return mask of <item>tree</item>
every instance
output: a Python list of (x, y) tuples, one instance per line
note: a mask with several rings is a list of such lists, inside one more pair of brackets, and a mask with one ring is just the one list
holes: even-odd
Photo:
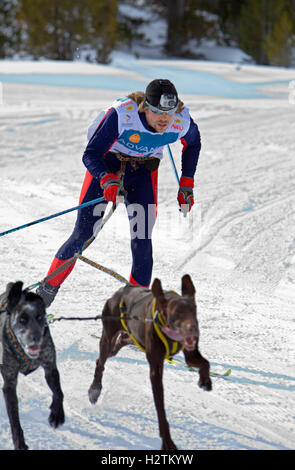
[(247, 53), (255, 59), (256, 63), (265, 65), (283, 63), (286, 65), (290, 58), (291, 51), (290, 42), (292, 38), (292, 31), (294, 24), (287, 12), (289, 0), (260, 0), (259, 2), (255, 0), (247, 0), (242, 8), (241, 13), (239, 45)]
[(15, 15), (16, 11), (16, 0), (0, 0), (0, 57), (4, 57), (13, 55), (13, 53), (17, 51), (19, 44), (20, 38)]
[(116, 37), (116, 28), (117, 0), (86, 0), (82, 2), (78, 0), (53, 0), (49, 2), (41, 0), (21, 0), (18, 15), (25, 44), (28, 50), (35, 58), (44, 57), (59, 60), (73, 60), (75, 53), (79, 46), (87, 45), (96, 49), (97, 60), (104, 63), (108, 62), (108, 57), (115, 43)]
[(264, 45), (265, 52), (270, 64), (278, 66), (289, 66), (291, 58), (292, 50), (292, 46), (294, 46), (294, 40), (292, 36), (292, 31), (293, 27), (292, 22), (287, 12), (288, 11), (283, 11), (277, 21), (274, 25), (272, 32), (268, 34), (265, 40)]
[(108, 63), (110, 54), (116, 44), (117, 39), (118, 27), (117, 17), (118, 11), (118, 0), (88, 0), (83, 3), (86, 3), (88, 8), (90, 25), (90, 43), (95, 48), (97, 55), (97, 61), (103, 63)]
[(25, 44), (29, 52), (36, 58), (43, 56), (51, 59), (64, 60), (72, 60), (77, 46), (86, 39), (85, 34), (85, 12), (84, 4), (78, 0), (51, 0), (49, 3), (42, 0), (20, 0), (20, 6), (18, 14)]
[(178, 56), (182, 57), (187, 56), (195, 57), (190, 51), (188, 44), (191, 40), (199, 42), (202, 38), (208, 36), (212, 39), (212, 34), (215, 34), (216, 20), (209, 17), (204, 0), (147, 0), (147, 3), (151, 5), (156, 12), (167, 20), (167, 36), (165, 49), (167, 54), (171, 56)]
[(167, 11), (166, 9), (167, 17), (167, 41), (166, 50), (169, 55), (181, 55), (184, 43), (183, 26), (183, 20), (185, 12), (185, 7), (188, 0), (167, 0)]
[(240, 1), (232, 0), (202, 0), (201, 5), (202, 9), (206, 10), (216, 15), (217, 15), (217, 19), (221, 33), (219, 40), (220, 43), (230, 46), (238, 42), (240, 23), (241, 10), (246, 0), (238, 0)]
[(209, 4), (203, 0), (188, 0), (186, 6), (184, 15), (182, 21), (182, 31), (183, 39), (186, 45), (181, 48), (187, 57), (189, 54), (192, 58), (196, 56), (190, 50), (194, 44), (198, 46), (202, 41), (204, 39), (218, 39), (218, 24), (217, 15), (209, 11)]

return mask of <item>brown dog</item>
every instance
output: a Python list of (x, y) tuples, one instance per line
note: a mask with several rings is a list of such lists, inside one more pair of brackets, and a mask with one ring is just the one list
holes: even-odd
[(203, 358), (198, 349), (199, 330), (196, 313), (195, 292), (194, 286), (189, 275), (185, 275), (182, 279), (182, 296), (172, 292), (163, 292), (161, 283), (158, 279), (154, 280), (151, 291), (143, 288), (128, 285), (118, 290), (105, 304), (102, 315), (103, 323), (103, 330), (100, 342), (100, 355), (96, 362), (96, 367), (93, 382), (88, 391), (90, 402), (95, 404), (100, 394), (102, 387), (102, 377), (105, 363), (108, 357), (114, 356), (124, 345), (134, 343), (146, 351), (146, 356), (150, 366), (150, 377), (155, 405), (158, 417), (160, 435), (162, 439), (162, 450), (173, 450), (177, 448), (171, 438), (164, 407), (164, 396), (162, 378), (164, 359), (172, 356), (182, 348), (188, 366), (199, 368), (199, 386), (208, 391), (212, 389), (209, 373), (209, 362)]

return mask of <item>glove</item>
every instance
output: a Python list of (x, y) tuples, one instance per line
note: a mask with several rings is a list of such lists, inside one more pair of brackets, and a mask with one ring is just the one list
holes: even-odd
[(100, 185), (103, 190), (103, 194), (106, 201), (113, 202), (111, 203), (115, 204), (120, 184), (119, 178), (115, 174), (111, 173), (107, 174), (106, 174), (101, 178), (100, 183)]
[(182, 177), (180, 178), (178, 195), (177, 197), (178, 203), (180, 207), (180, 211), (183, 212), (184, 216), (188, 215), (187, 214), (191, 209), (194, 204), (194, 198), (193, 191), (194, 183), (194, 179), (189, 177)]

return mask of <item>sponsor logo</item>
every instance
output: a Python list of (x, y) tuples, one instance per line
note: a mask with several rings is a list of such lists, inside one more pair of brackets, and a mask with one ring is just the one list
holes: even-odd
[(137, 145), (137, 143), (134, 143), (130, 142), (132, 136), (130, 136), (129, 141), (127, 141), (121, 137), (117, 142), (134, 152), (138, 152), (138, 155), (149, 154), (153, 155), (152, 154), (156, 149), (153, 147), (149, 147), (145, 145)]
[(183, 125), (176, 124), (172, 124), (171, 127), (173, 129), (177, 129), (175, 130), (182, 131), (184, 129)]
[(174, 123), (179, 124), (181, 123), (181, 119), (176, 118), (174, 121)]
[(126, 109), (128, 111), (130, 111), (134, 109), (134, 107), (130, 105), (131, 106), (127, 106)]
[(133, 134), (129, 137), (129, 141), (133, 143), (138, 143), (141, 139), (139, 134)]
[(129, 99), (128, 100), (125, 99), (126, 101), (123, 100), (122, 104), (121, 102), (121, 106), (128, 106), (133, 104), (133, 101)]
[(128, 114), (127, 113), (125, 118), (127, 123), (128, 122), (131, 120), (131, 116)]

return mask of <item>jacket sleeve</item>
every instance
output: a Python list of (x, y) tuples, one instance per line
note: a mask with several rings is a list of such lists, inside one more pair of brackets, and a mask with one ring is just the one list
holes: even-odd
[(112, 145), (117, 139), (119, 134), (118, 127), (118, 116), (116, 111), (114, 108), (110, 108), (106, 113), (102, 119), (93, 135), (89, 141), (82, 158), (84, 164), (92, 176), (100, 180), (102, 175), (109, 172), (104, 160), (104, 157)]
[(183, 145), (182, 160), (182, 174), (181, 176), (194, 178), (195, 173), (198, 161), (201, 148), (201, 140), (199, 130), (197, 125), (191, 118), (190, 125), (189, 129), (185, 136), (181, 140)]

